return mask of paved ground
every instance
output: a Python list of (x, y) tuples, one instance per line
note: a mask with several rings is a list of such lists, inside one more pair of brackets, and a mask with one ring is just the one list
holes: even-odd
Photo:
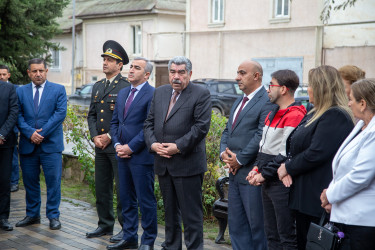
[[(97, 217), (95, 209), (88, 204), (80, 201), (69, 200), (63, 198), (60, 208), (61, 213), (60, 220), (62, 224), (61, 230), (49, 230), (49, 221), (45, 216), (45, 194), (42, 198), (42, 219), (41, 224), (34, 225), (22, 228), (16, 227), (10, 232), (6, 232), (0, 229), (0, 249), (91, 249), (105, 249), (109, 242), (109, 236), (105, 236), (98, 238), (88, 239), (84, 236), (86, 232), (94, 230), (97, 226)], [(12, 225), (25, 217), (25, 190), (20, 190), (12, 194), (11, 205), (11, 212), (9, 220)], [(210, 250), (224, 250), (233, 249), (228, 245), (219, 245), (209, 240), (205, 240), (205, 249)], [(155, 243), (155, 250), (161, 250), (161, 244), (164, 240), (164, 228), (160, 225), (157, 239)], [(115, 234), (121, 229), (117, 223), (115, 229)]]

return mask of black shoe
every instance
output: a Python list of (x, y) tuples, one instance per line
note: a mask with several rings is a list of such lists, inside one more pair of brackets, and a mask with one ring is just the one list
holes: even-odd
[(12, 231), (13, 229), (13, 228), (8, 221), (8, 219), (0, 219), (0, 228), (6, 231)]
[(18, 184), (11, 184), (10, 192), (11, 190), (11, 192), (15, 192), (19, 190), (19, 188)]
[(50, 223), (49, 226), (51, 230), (57, 230), (61, 228), (61, 224), (59, 220), (59, 218), (52, 218), (54, 219), (50, 219)]
[(40, 224), (40, 217), (32, 217), (26, 216), (24, 219), (16, 223), (16, 227), (23, 227), (34, 224)]
[(108, 245), (107, 248), (108, 249), (116, 250), (125, 249), (137, 249), (138, 247), (138, 243), (136, 242), (130, 242), (125, 240), (121, 240), (121, 241), (117, 243), (112, 245)]
[(98, 227), (98, 228), (91, 232), (86, 233), (86, 237), (89, 238), (99, 237), (105, 235), (113, 235), (113, 231), (107, 231), (103, 229), (100, 227)]
[(111, 237), (109, 241), (112, 243), (116, 243), (122, 240), (123, 238), (124, 233), (122, 229), (119, 233)]
[(152, 246), (146, 245), (142, 245), (137, 249), (140, 250), (154, 250), (154, 247)]

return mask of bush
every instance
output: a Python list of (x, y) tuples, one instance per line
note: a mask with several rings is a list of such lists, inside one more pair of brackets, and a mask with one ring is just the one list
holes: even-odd
[(94, 160), (95, 156), (95, 150), (94, 146), (91, 142), (87, 122), (86, 118), (87, 116), (87, 112), (81, 110), (79, 106), (73, 105), (68, 105), (67, 114), (66, 118), (63, 124), (65, 139), (68, 143), (70, 142), (74, 143), (73, 150), (74, 155), (78, 156), (78, 160), (81, 164), (81, 169), (84, 173), (84, 179), (88, 184), (91, 191), (95, 197), (95, 164)]

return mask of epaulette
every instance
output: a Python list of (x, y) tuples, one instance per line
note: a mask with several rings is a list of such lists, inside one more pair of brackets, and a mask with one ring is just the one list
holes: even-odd
[(120, 79), (122, 79), (128, 82), (128, 78), (124, 76), (121, 76)]

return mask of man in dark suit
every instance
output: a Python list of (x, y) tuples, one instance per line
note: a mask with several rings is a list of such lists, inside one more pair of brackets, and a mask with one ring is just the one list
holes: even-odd
[(140, 249), (143, 250), (148, 250), (152, 249), (157, 235), (157, 213), (156, 200), (154, 194), (154, 158), (147, 148), (144, 139), (143, 126), (149, 110), (154, 91), (154, 87), (150, 86), (147, 81), (152, 71), (153, 66), (147, 58), (136, 57), (131, 63), (128, 78), (132, 86), (122, 89), (119, 93), (111, 123), (112, 140), (117, 153), (120, 190), (120, 198), (122, 206), (122, 211), (124, 219), (123, 226), (124, 235), (121, 241), (113, 245), (108, 246), (107, 249), (117, 249), (138, 248), (138, 204), (142, 215), (141, 221), (143, 232)]
[(13, 129), (17, 121), (18, 108), (16, 91), (13, 85), (6, 82), (0, 81), (0, 228), (7, 231), (13, 230), (13, 228), (8, 221), (10, 210), (10, 182), (12, 167), (12, 163), (13, 149), (17, 142), (17, 139)]
[(201, 86), (191, 83), (192, 65), (188, 58), (180, 56), (170, 60), (168, 65), (170, 85), (161, 86), (155, 90), (149, 113), (144, 126), (145, 140), (148, 148), (155, 153), (155, 171), (158, 177), (163, 199), (165, 211), (165, 236), (164, 249), (182, 249), (181, 218), (184, 224), (185, 243), (188, 249), (203, 249), (203, 218), (202, 195), (202, 185), (204, 173), (207, 169), (205, 146), (205, 137), (209, 130), (211, 115), (211, 101), (209, 91)]
[[(115, 221), (115, 217), (113, 209), (113, 180), (115, 180), (117, 194), (120, 194), (118, 176), (118, 169), (115, 150), (110, 129), (110, 124), (117, 99), (118, 94), (120, 90), (131, 85), (126, 78), (121, 75), (121, 71), (124, 65), (128, 64), (129, 60), (126, 52), (120, 44), (115, 41), (109, 40), (103, 44), (103, 71), (107, 77), (95, 83), (93, 87), (90, 107), (87, 120), (90, 132), (91, 138), (95, 145), (95, 178), (96, 206), (99, 219), (97, 229), (91, 232), (86, 233), (86, 238), (98, 237), (105, 235), (112, 235)], [(123, 221), (121, 204), (118, 198), (117, 203), (117, 214), (119, 222), (122, 227)], [(117, 242), (123, 239), (123, 229), (118, 234), (110, 238), (110, 242)]]
[(32, 82), (17, 89), (18, 101), (19, 106), (18, 125), (21, 134), (19, 146), (20, 158), (23, 180), (26, 191), (26, 217), (15, 225), (21, 227), (37, 223), (40, 223), (40, 213), (41, 199), (39, 179), (41, 164), (44, 172), (47, 189), (46, 215), (50, 222), (50, 229), (55, 230), (62, 228), (59, 219), (59, 208), (61, 197), (62, 152), (64, 148), (62, 124), (66, 116), (67, 108), (67, 100), (64, 86), (50, 82), (46, 80), (48, 70), (45, 61), (39, 58), (30, 60), (27, 72)]
[[(12, 193), (18, 191), (19, 187), (19, 167), (18, 152), (17, 143), (14, 147), (12, 164), (11, 181), (11, 185), (10, 189)], [(10, 76), (11, 78), (11, 74), (8, 66), (4, 65), (0, 65), (0, 81), (2, 81), (7, 82), (13, 84), (9, 81)], [(14, 130), (17, 138), (18, 136), (19, 132), (17, 127), (15, 125)], [(18, 84), (13, 86), (18, 87)]]
[(229, 231), (233, 248), (234, 250), (245, 249), (256, 249), (262, 250), (267, 248), (263, 222), (263, 214), (261, 194), (261, 188), (258, 186), (252, 186), (247, 182), (246, 177), (250, 171), (257, 155), (262, 134), (265, 118), (272, 108), (266, 91), (262, 84), (262, 76), (263, 72), (260, 64), (254, 61), (244, 61), (238, 68), (236, 80), (244, 95), (235, 102), (231, 110), (227, 125), (222, 135), (220, 148), (222, 160), (226, 163), (230, 173), (228, 197), (228, 215)]

